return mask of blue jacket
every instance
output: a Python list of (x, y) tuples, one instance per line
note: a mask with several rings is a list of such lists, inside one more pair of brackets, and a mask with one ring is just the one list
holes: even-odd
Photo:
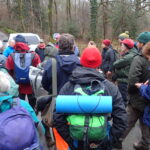
[(150, 100), (150, 84), (146, 85), (142, 85), (140, 88), (140, 91), (141, 95), (149, 100)]
[[(78, 66), (80, 65), (80, 63), (79, 59), (76, 55), (72, 54), (70, 55), (58, 55), (56, 56), (57, 66), (57, 84), (58, 92), (59, 92), (61, 88), (69, 79), (69, 77), (74, 69)], [(42, 84), (43, 88), (49, 92), (53, 91), (52, 90), (52, 63), (51, 59), (49, 59), (46, 64), (44, 70), (44, 72), (42, 80)]]
[(13, 47), (9, 46), (4, 50), (3, 54), (6, 58), (7, 57), (12, 53), (15, 51)]

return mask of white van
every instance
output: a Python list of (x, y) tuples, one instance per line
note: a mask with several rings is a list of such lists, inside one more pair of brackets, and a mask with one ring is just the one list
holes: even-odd
[[(13, 33), (9, 35), (8, 41), (12, 39), (16, 40), (15, 39), (15, 37), (18, 35), (20, 35), (24, 36), (25, 39), (30, 48), (30, 51), (35, 51), (35, 50), (40, 42), (40, 38), (37, 34), (31, 33)], [(8, 43), (5, 45), (8, 46)]]

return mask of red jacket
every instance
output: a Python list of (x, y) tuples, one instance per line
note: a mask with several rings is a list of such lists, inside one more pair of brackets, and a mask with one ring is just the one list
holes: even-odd
[[(22, 94), (31, 94), (33, 93), (32, 86), (29, 84), (24, 85), (26, 84), (19, 84), (19, 93)], [(11, 75), (14, 76), (14, 61), (11, 55), (10, 55), (7, 60), (6, 63), (6, 67), (10, 72)], [(35, 56), (32, 61), (32, 66), (38, 67), (37, 66), (40, 62), (40, 58), (35, 52), (31, 52), (35, 54)], [(23, 50), (29, 50), (29, 48), (26, 44), (24, 45), (21, 43), (20, 45), (20, 42), (18, 42), (18, 46), (20, 49), (20, 46), (24, 47), (23, 48)], [(16, 44), (16, 48), (17, 50), (21, 50), (19, 49), (17, 49), (17, 45)], [(20, 53), (24, 53), (26, 52), (22, 52)]]

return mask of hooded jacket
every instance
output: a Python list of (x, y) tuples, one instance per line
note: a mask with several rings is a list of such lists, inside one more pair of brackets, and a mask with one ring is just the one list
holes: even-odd
[(13, 47), (9, 46), (4, 50), (3, 54), (6, 58), (7, 57), (12, 53), (15, 51)]
[[(17, 42), (14, 47), (16, 51), (16, 52), (20, 53), (24, 53), (28, 52), (29, 48), (28, 45), (22, 42)], [(30, 84), (19, 84), (19, 93), (24, 94), (31, 94), (33, 93), (32, 88)], [(9, 71), (12, 76), (14, 76), (15, 72), (13, 71), (15, 70), (14, 67), (14, 61), (11, 55), (10, 55), (7, 60), (6, 63), (6, 67)], [(39, 56), (35, 53), (33, 54), (35, 55), (32, 61), (32, 65), (36, 67), (40, 62), (40, 60)]]
[(149, 79), (150, 75), (150, 61), (148, 61), (148, 59), (141, 54), (137, 55), (139, 56), (134, 57), (134, 58), (131, 65), (129, 73), (129, 81), (128, 90), (130, 99), (130, 103), (132, 106), (134, 108), (142, 112), (144, 111), (145, 106), (149, 104), (150, 102), (146, 100), (147, 99), (142, 96), (141, 95), (139, 90), (135, 85), (135, 83), (144, 83)]
[[(63, 52), (63, 51), (58, 55), (56, 56), (57, 66), (57, 84), (58, 92), (59, 92), (62, 86), (68, 81), (71, 74), (74, 69), (79, 65), (80, 65), (79, 59), (76, 55), (75, 56), (73, 52)], [(52, 88), (52, 61), (50, 58), (45, 65), (44, 72), (42, 80), (42, 84), (43, 88), (49, 92), (51, 92)]]
[(132, 63), (133, 58), (137, 55), (138, 55), (138, 53), (136, 49), (134, 48), (133, 48), (128, 51), (130, 52), (128, 52), (120, 59), (119, 59), (113, 63), (113, 67), (115, 71), (115, 75), (117, 76), (117, 81), (123, 83), (128, 83), (128, 77), (131, 63)]
[[(112, 96), (113, 102), (113, 110), (111, 116), (113, 118), (113, 122), (112, 127), (110, 133), (112, 138), (112, 142), (115, 144), (123, 133), (123, 132), (126, 128), (126, 120), (127, 118), (125, 109), (121, 95), (118, 89), (115, 85), (104, 78), (102, 74), (94, 69), (87, 68), (81, 67), (77, 67), (72, 73), (69, 82), (66, 83), (62, 88), (59, 94), (60, 95), (74, 95), (74, 87), (76, 84), (80, 84), (82, 87), (83, 85), (87, 86), (91, 85), (91, 82), (96, 80), (101, 81), (103, 81), (105, 88), (106, 95), (108, 95)], [(62, 114), (54, 112), (54, 126), (62, 137), (68, 143), (71, 148), (73, 139), (70, 137), (69, 130), (66, 118), (67, 116), (66, 114), (60, 113)], [(93, 91), (98, 90), (100, 90), (97, 85), (99, 84), (95, 84), (92, 88)]]

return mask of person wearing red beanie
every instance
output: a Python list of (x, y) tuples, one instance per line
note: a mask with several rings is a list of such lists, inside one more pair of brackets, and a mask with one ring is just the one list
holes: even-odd
[[(54, 109), (53, 124), (55, 128), (63, 139), (68, 145), (71, 150), (82, 150), (89, 149), (89, 150), (93, 149), (93, 145), (94, 145), (94, 149), (98, 149), (109, 150), (112, 148), (116, 147), (117, 144), (121, 136), (126, 128), (126, 120), (127, 118), (125, 109), (121, 95), (117, 87), (112, 83), (106, 79), (105, 78), (102, 72), (100, 72), (98, 68), (102, 63), (102, 59), (100, 51), (97, 48), (93, 47), (89, 47), (84, 49), (80, 59), (81, 66), (79, 66), (75, 68), (70, 76), (69, 80), (61, 89), (59, 93), (59, 95), (70, 95), (91, 96), (91, 101), (93, 100), (92, 97), (98, 95), (101, 101), (101, 95), (111, 96), (112, 98), (112, 114), (111, 112), (112, 120), (112, 126), (110, 130), (109, 138), (106, 136), (100, 139), (90, 139), (88, 134), (87, 133), (91, 131), (91, 127), (89, 125), (90, 121), (89, 119), (93, 118), (94, 114), (89, 113), (90, 117), (90, 118), (88, 119), (84, 119), (87, 121), (83, 121), (83, 125), (80, 125), (81, 128), (85, 126), (86, 124), (87, 128), (87, 131), (83, 130), (82, 129), (81, 134), (85, 135), (82, 139), (76, 138), (72, 135), (71, 130), (69, 130), (71, 126), (74, 126), (73, 122), (69, 119), (72, 115), (71, 112), (68, 114), (61, 113)], [(76, 119), (75, 126), (78, 126), (78, 122), (79, 124), (81, 120), (77, 116), (81, 114), (75, 114), (75, 116), (77, 118), (73, 118)], [(78, 135), (78, 127), (74, 130), (74, 134)], [(77, 147), (73, 144), (75, 139), (78, 143)], [(92, 119), (92, 123), (94, 126), (96, 120)], [(104, 94), (98, 94), (100, 91), (104, 91)], [(88, 118), (88, 114), (87, 116), (83, 113), (82, 115), (86, 118), (87, 117)], [(88, 142), (84, 140), (84, 138), (88, 138)], [(103, 114), (98, 114), (95, 116), (100, 116)], [(106, 119), (106, 124), (108, 123)], [(75, 106), (71, 106), (69, 107), (73, 107)], [(70, 101), (72, 100), (71, 98)], [(107, 131), (107, 126), (106, 129)]]
[(80, 59), (80, 64), (81, 62), (82, 66), (90, 68), (98, 68), (102, 63), (102, 57), (99, 50), (97, 48), (91, 47), (93, 48), (88, 48), (84, 49), (84, 50)]
[(101, 68), (104, 73), (108, 79), (110, 79), (112, 74), (112, 65), (116, 59), (115, 52), (115, 51), (112, 46), (111, 43), (112, 42), (108, 39), (106, 39), (102, 41), (102, 49), (103, 47), (102, 52), (102, 58), (103, 62)]
[(127, 97), (128, 93), (127, 92), (128, 82), (128, 78), (130, 66), (134, 57), (137, 55), (137, 52), (135, 48), (134, 47), (134, 41), (130, 39), (125, 39), (120, 43), (122, 43), (121, 48), (123, 53), (124, 53), (123, 57), (114, 62), (113, 66), (114, 70), (114, 74), (116, 75), (117, 79), (116, 79), (118, 86), (123, 98), (125, 105), (128, 103), (128, 99)]
[(111, 41), (108, 39), (106, 39), (102, 41), (102, 45), (103, 44), (107, 47), (109, 47), (111, 45)]

